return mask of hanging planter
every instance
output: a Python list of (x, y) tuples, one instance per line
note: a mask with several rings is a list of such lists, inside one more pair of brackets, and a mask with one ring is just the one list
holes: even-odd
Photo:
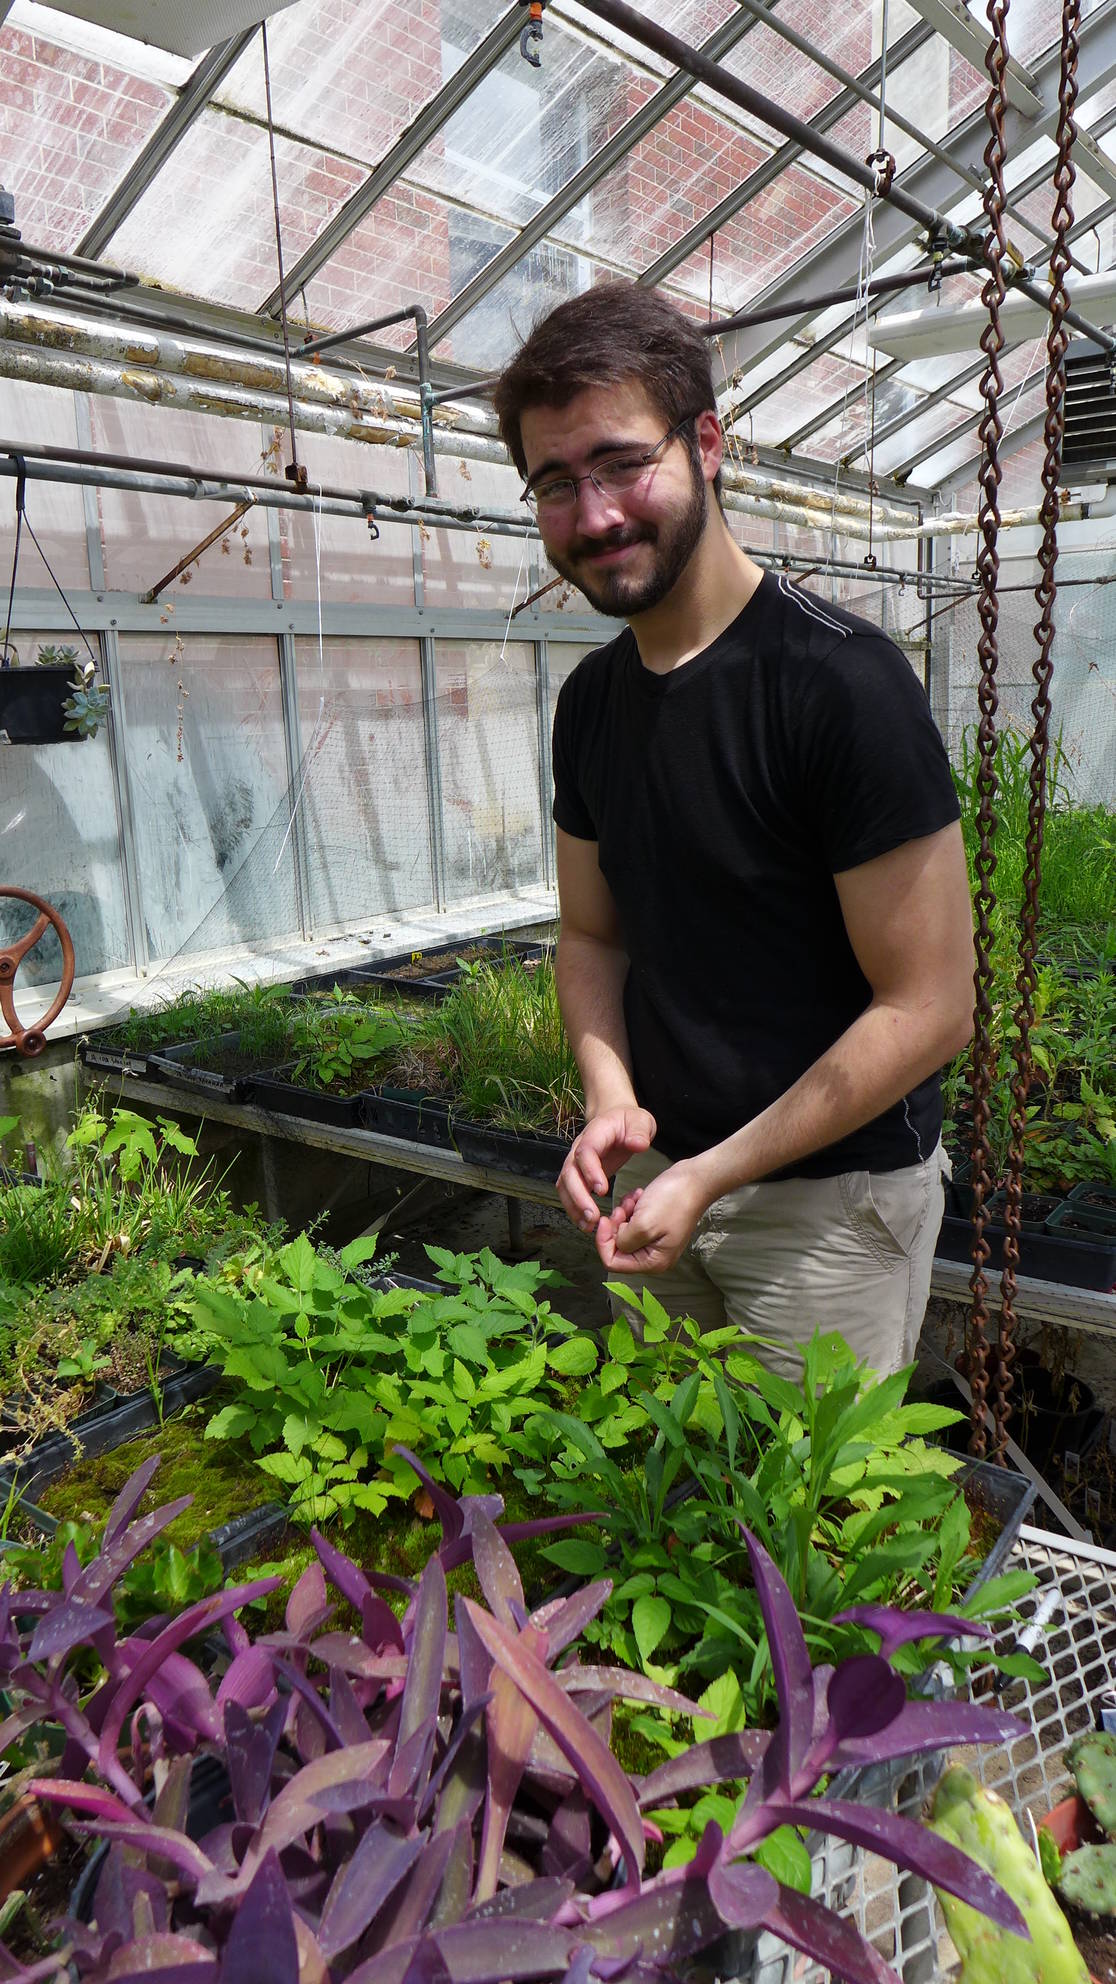
[(82, 667), (75, 648), (41, 647), (37, 665), (13, 665), (9, 658), (15, 651), (9, 647), (0, 666), (0, 742), (15, 745), (41, 745), (82, 741), (93, 736), (108, 716), (108, 685), (95, 682), (92, 662)]

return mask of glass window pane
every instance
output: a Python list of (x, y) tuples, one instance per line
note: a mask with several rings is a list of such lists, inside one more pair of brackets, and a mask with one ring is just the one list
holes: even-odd
[[(279, 127), (311, 142), (374, 164), (495, 23), (499, 12), (490, 0), (443, 0), (443, 4), (425, 4), (419, 14), (408, 0), (302, 0), (301, 4), (274, 16), (267, 27), (274, 116)], [(217, 93), (217, 99), (264, 119), (266, 103), (260, 45), (248, 47)]]
[[(334, 603), (375, 600), (380, 604), (414, 605), (412, 526), (380, 521), (375, 542), (364, 519), (294, 510), (277, 510), (285, 598), (316, 599), (319, 577), (323, 595)], [(371, 491), (391, 497), (409, 494), (408, 450), (371, 448), (366, 444), (309, 433), (298, 434), (299, 461), (307, 467), (311, 495), (319, 485), (354, 492)], [(284, 434), (284, 456), (290, 451)]]
[[(51, 34), (23, 27), (10, 20), (0, 27), (0, 152), (3, 156), (3, 184), (16, 195), (16, 222), (25, 241), (72, 253), (110, 191), (124, 175), (173, 100), (170, 90), (128, 72), (117, 63), (61, 46)], [(56, 18), (42, 8), (47, 23)]]
[(287, 780), (276, 642), (262, 637), (187, 635), (176, 638), (171, 628), (159, 635), (125, 635), (120, 638), (121, 670), (142, 899), (151, 956), (163, 959), (290, 935), (297, 928), (293, 885), (283, 886), (291, 864), (276, 873), (272, 865), (282, 846), (287, 823), (285, 799)]
[(327, 639), (320, 653), (317, 640), (301, 639), (296, 643), (298, 696), (303, 755), (299, 801), (307, 853), (311, 919), (315, 932), (367, 923), (384, 912), (427, 907), (433, 899), (427, 796), (422, 690), (418, 642), (380, 639)]
[[(83, 493), (76, 485), (28, 479), (24, 510), (60, 583), (83, 588), (90, 586)], [(17, 446), (24, 442), (71, 448), (78, 444), (73, 394), (54, 387), (0, 379), (0, 435)], [(0, 567), (6, 592), (10, 579), (14, 540), (15, 480), (0, 477)], [(18, 587), (53, 590), (41, 557), (25, 528), (22, 535)]]
[[(714, 241), (714, 308), (720, 315), (743, 309), (853, 212), (857, 203), (846, 193), (835, 188), (800, 164), (789, 168), (719, 228)], [(709, 287), (709, 256), (707, 247), (693, 254), (672, 273), (670, 281), (707, 306)]]
[[(339, 329), (418, 301), (434, 317), (513, 236), (514, 231), (438, 195), (426, 192), (399, 178), (306, 286), (307, 310), (312, 322)], [(377, 343), (401, 350), (414, 343), (414, 323), (407, 322), (376, 332)], [(483, 367), (488, 361), (474, 353), (469, 362)], [(448, 355), (448, 346), (439, 344), (440, 355)]]
[[(254, 310), (276, 286), (277, 272), (271, 173), (267, 132), (240, 117), (210, 107), (189, 128), (169, 160), (114, 235), (104, 254), (145, 276), (198, 296)], [(279, 135), (275, 143), (285, 266), (293, 264), (365, 175), (360, 166)]]
[(499, 643), (438, 641), (436, 654), (439, 739), (448, 899), (458, 901), (540, 886), (542, 878), (542, 838), (534, 649), (529, 643), (509, 643), (502, 656)]
[[(97, 396), (90, 399), (94, 448), (136, 459), (167, 460), (234, 480), (238, 473), (258, 475), (265, 472), (263, 429), (252, 423)], [(104, 487), (96, 492), (101, 525), (107, 585), (115, 590), (144, 592), (153, 586), (232, 512), (234, 504)], [(259, 506), (246, 512), (168, 590), (168, 597), (189, 584), (201, 595), (267, 598), (271, 591), (268, 544), (268, 513)]]
[[(131, 963), (127, 929), (108, 732), (103, 727), (95, 737), (76, 743), (0, 747), (0, 844), (5, 882), (39, 894), (59, 911), (74, 941), (76, 975), (82, 978)], [(22, 961), (15, 989), (16, 1010), (20, 1012), (19, 985), (56, 983), (61, 976), (61, 948), (52, 929)], [(0, 899), (0, 946), (27, 933), (35, 913), (10, 899)], [(60, 630), (21, 630), (16, 640), (24, 659), (36, 655), (40, 645), (58, 644), (67, 638)]]
[[(508, 616), (514, 604), (524, 599), (529, 592), (530, 552), (527, 538), (452, 529), (437, 529), (431, 526), (422, 530), (424, 589), (424, 604), (429, 607), (469, 607)], [(510, 467), (438, 456), (439, 493), (446, 500), (513, 511), (520, 509), (518, 499), (522, 483), (517, 471)]]
[[(765, 147), (691, 96), (673, 108), (581, 203), (592, 215), (585, 236), (596, 252), (636, 274), (649, 267), (722, 200), (768, 155)], [(568, 219), (556, 230), (566, 239)]]

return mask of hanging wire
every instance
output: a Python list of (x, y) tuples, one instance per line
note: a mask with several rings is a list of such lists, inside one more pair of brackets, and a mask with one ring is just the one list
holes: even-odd
[(295, 424), (293, 388), (278, 186), (275, 131), (273, 113), (268, 44), (267, 23), (265, 18), (261, 23), (264, 80), (278, 278), (278, 290), (284, 359), (291, 460), (284, 474), (299, 488), (307, 487), (306, 469), (298, 463)]
[[(998, 639), (998, 554), (1001, 423), (998, 404), (1004, 387), (998, 359), (1005, 342), (999, 318), (1006, 291), (1002, 264), (1008, 252), (1004, 228), (1006, 147), (1005, 142), (1008, 0), (989, 0), (988, 15), (992, 32), (985, 59), (990, 85), (985, 111), (990, 133), (983, 157), (988, 175), (983, 203), (987, 225), (984, 249), (988, 270), (981, 297), (989, 317), (980, 340), (986, 363), (981, 380), (979, 545), (977, 553), (980, 679), (978, 686), (978, 843), (976, 852), (975, 1013), (971, 1056), (973, 1225), (971, 1305), (967, 1341), (972, 1408), (971, 1452), (980, 1457), (986, 1452), (987, 1346), (987, 1202), (992, 1190), (989, 1120), (994, 1045), (991, 996), (993, 984), (991, 912), (995, 909), (996, 738)], [(1009, 1357), (996, 1370), (996, 1451), (1003, 1451), (1011, 1384), (1010, 1361), (1015, 1318), (1006, 1302), (999, 1335)]]
[(17, 475), (15, 489), (16, 525), (12, 565), (3, 647), (0, 651), (0, 666), (10, 667), (10, 636), (14, 597), (21, 545), (21, 538), (25, 507), (25, 468), (22, 456), (16, 456)]

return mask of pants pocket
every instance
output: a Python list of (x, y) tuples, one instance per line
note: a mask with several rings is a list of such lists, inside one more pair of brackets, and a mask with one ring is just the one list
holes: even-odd
[(931, 1191), (936, 1184), (940, 1190), (941, 1168), (936, 1156), (925, 1164), (896, 1171), (871, 1174), (867, 1172), (849, 1173), (842, 1179), (843, 1195), (851, 1224), (878, 1259), (910, 1260), (930, 1210)]

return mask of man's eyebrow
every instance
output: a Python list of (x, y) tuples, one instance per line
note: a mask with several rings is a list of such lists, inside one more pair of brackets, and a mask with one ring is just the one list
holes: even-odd
[[(654, 444), (648, 439), (621, 438), (604, 439), (592, 449), (586, 459), (592, 463), (602, 458), (622, 453), (645, 452)], [(551, 475), (566, 475), (572, 473), (569, 462), (557, 456), (546, 459), (532, 471), (528, 479), (529, 483), (533, 484)]]

